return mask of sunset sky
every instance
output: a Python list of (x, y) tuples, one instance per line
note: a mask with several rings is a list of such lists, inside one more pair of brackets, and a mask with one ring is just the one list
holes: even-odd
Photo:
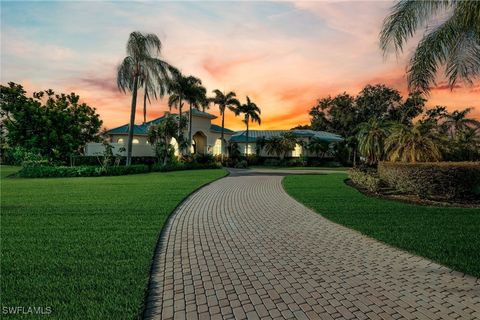
[[(1, 2), (1, 84), (11, 81), (23, 84), (29, 92), (50, 88), (58, 92), (76, 92), (86, 102), (97, 109), (106, 127), (111, 128), (128, 122), (131, 96), (120, 93), (116, 86), (116, 68), (125, 55), (125, 46), (130, 32), (135, 30), (157, 34), (163, 43), (162, 57), (185, 73), (201, 78), (209, 93), (215, 89), (235, 91), (243, 102), (247, 94), (262, 110), (262, 129), (287, 128), (308, 123), (308, 111), (318, 98), (345, 92), (356, 94), (367, 84), (384, 83), (406, 93), (405, 66), (415, 42), (411, 42), (406, 52), (397, 58), (394, 54), (384, 58), (378, 46), (378, 33), (382, 22), (393, 2), (387, 1), (365, 2), (361, 1), (311, 2), (146, 2)], [(480, 84), (457, 88), (452, 93), (439, 78), (439, 85), (432, 92), (428, 105), (448, 105), (450, 109), (474, 107), (474, 116), (480, 119)], [(161, 115), (167, 110), (165, 99), (149, 105), (148, 117), (152, 119)], [(226, 126), (232, 129), (243, 129), (240, 119), (228, 114)], [(219, 115), (216, 107), (212, 106), (210, 112)], [(140, 109), (136, 121), (141, 122)]]

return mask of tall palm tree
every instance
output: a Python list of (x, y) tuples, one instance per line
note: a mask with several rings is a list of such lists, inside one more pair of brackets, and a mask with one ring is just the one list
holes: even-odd
[(161, 50), (161, 43), (158, 37), (153, 34), (146, 34), (136, 31), (130, 34), (127, 44), (127, 56), (118, 67), (117, 81), (117, 85), (120, 90), (124, 92), (128, 91), (132, 92), (131, 112), (129, 124), (126, 165), (131, 165), (132, 145), (135, 121), (138, 86), (144, 84), (147, 78), (156, 88), (164, 88), (155, 94), (163, 95), (171, 67), (168, 63), (158, 58)]
[(198, 109), (202, 108), (202, 105), (206, 103), (207, 99), (205, 86), (204, 88), (200, 79), (189, 75), (188, 80), (188, 85), (185, 99), (189, 104), (189, 137), (188, 142), (189, 146), (188, 150), (190, 150), (192, 145), (193, 138), (192, 134), (193, 134), (192, 130), (193, 116), (193, 108)]
[[(173, 74), (172, 80), (169, 86), (169, 94), (170, 94), (168, 103), (170, 110), (173, 106), (179, 110), (179, 119), (182, 119), (182, 114), (184, 102), (189, 102), (192, 98), (192, 89), (197, 82), (201, 80), (192, 76), (184, 76), (178, 71)], [(179, 132), (178, 133), (179, 139), (183, 141), (183, 134), (180, 125), (178, 128)], [(182, 153), (184, 148), (180, 148)], [(191, 117), (188, 118), (191, 120)]]
[(247, 102), (244, 104), (242, 104), (234, 109), (235, 116), (242, 114), (244, 115), (244, 122), (246, 125), (246, 145), (245, 154), (248, 155), (249, 137), (249, 122), (257, 122), (260, 126), (261, 120), (260, 116), (261, 112), (260, 108), (253, 102), (252, 102), (248, 96), (246, 96)]
[(447, 113), (443, 116), (444, 122), (443, 120), (442, 126), (449, 132), (451, 137), (453, 138), (457, 132), (462, 131), (468, 128), (480, 127), (480, 121), (466, 117), (474, 109), (468, 108), (461, 111), (456, 110), (451, 113)]
[(143, 88), (144, 93), (143, 102), (143, 123), (146, 123), (147, 103), (151, 103), (151, 97), (156, 101), (159, 97), (163, 97), (168, 90), (168, 86), (170, 82), (171, 73), (173, 73), (175, 69), (171, 66), (167, 69), (162, 68), (159, 70), (162, 74), (162, 77), (167, 80), (160, 83), (155, 83), (149, 79), (149, 75), (147, 73), (141, 80), (141, 85)]
[(435, 137), (433, 137), (430, 130), (422, 130), (422, 124), (419, 123), (412, 127), (400, 124), (394, 127), (391, 134), (385, 141), (385, 151), (387, 155), (387, 159), (390, 161), (415, 162), (420, 162), (437, 161), (441, 160), (441, 153), (436, 141)]
[(388, 129), (386, 124), (382, 122), (375, 118), (371, 118), (368, 122), (363, 123), (359, 125), (359, 131), (357, 135), (357, 138), (359, 142), (359, 150), (362, 155), (366, 158), (368, 164), (373, 165), (377, 163), (384, 158), (385, 151), (384, 150), (384, 143), (386, 138), (388, 134)]
[[(470, 0), (459, 1), (455, 0), (428, 1), (402, 0), (394, 5), (389, 16), (385, 18), (380, 35), (380, 45), (385, 54), (392, 47), (397, 54), (402, 52), (407, 40), (413, 36), (417, 30), (425, 26), (425, 33), (410, 60), (407, 76), (409, 87), (412, 91), (416, 90), (429, 93), (429, 88), (434, 81), (436, 73), (441, 66), (445, 66), (445, 73), (451, 89), (459, 79), (471, 83), (480, 77), (480, 1)], [(436, 18), (443, 22), (433, 27), (426, 25)], [(441, 18), (446, 15), (446, 19)]]
[(226, 93), (217, 89), (212, 92), (216, 95), (212, 98), (212, 102), (218, 106), (222, 118), (221, 123), (221, 157), (223, 161), (223, 156), (225, 152), (224, 134), (225, 116), (225, 112), (227, 108), (232, 111), (236, 108), (240, 106), (240, 102), (236, 98), (236, 93), (231, 91)]

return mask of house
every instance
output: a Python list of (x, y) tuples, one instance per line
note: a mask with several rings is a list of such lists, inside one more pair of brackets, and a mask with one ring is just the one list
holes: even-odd
[[(204, 154), (209, 153), (215, 155), (221, 155), (221, 127), (210, 122), (218, 117), (209, 113), (193, 109), (192, 116), (192, 154)], [(225, 128), (224, 131), (225, 147), (229, 142), (234, 142), (238, 144), (240, 151), (244, 154), (254, 154), (256, 151), (256, 140), (261, 137), (267, 138), (287, 132), (291, 132), (300, 140), (306, 142), (313, 138), (318, 138), (330, 142), (335, 142), (344, 140), (339, 136), (331, 133), (321, 131), (303, 130), (249, 130), (249, 147), (246, 151), (246, 131), (235, 131)], [(138, 157), (150, 157), (155, 155), (152, 146), (148, 141), (148, 127), (159, 123), (166, 117), (163, 116), (140, 125), (135, 125), (134, 131), (132, 155)], [(128, 131), (129, 125), (126, 124), (121, 126), (108, 130), (106, 134), (115, 154), (126, 155), (126, 148), (128, 137)], [(104, 145), (100, 143), (87, 143), (84, 154), (88, 156), (96, 156), (102, 154), (104, 150)], [(302, 155), (308, 155), (306, 151), (302, 149), (300, 142), (293, 151), (286, 157), (298, 157)], [(178, 142), (173, 139), (171, 143), (174, 147), (177, 155), (179, 154)], [(184, 136), (188, 138), (188, 128), (184, 132)], [(271, 156), (262, 151), (261, 156)], [(187, 119), (189, 111), (185, 112)]]
[[(274, 136), (279, 136), (285, 133), (289, 132), (293, 134), (298, 142), (296, 145), (294, 150), (284, 156), (288, 157), (312, 156), (316, 156), (310, 153), (301, 145), (305, 145), (312, 139), (319, 139), (330, 143), (343, 141), (343, 138), (338, 135), (329, 132), (298, 129), (300, 130), (249, 130), (248, 146), (248, 150), (246, 150), (246, 131), (239, 131), (232, 135), (229, 142), (234, 142), (238, 144), (240, 151), (244, 154), (255, 154), (257, 151), (256, 141), (261, 138), (266, 139), (270, 138)], [(264, 150), (260, 150), (260, 156), (265, 157), (273, 157)]]

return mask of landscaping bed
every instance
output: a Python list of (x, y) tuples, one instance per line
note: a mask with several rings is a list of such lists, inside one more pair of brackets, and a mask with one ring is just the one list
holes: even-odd
[(7, 178), (19, 168), (2, 166), (2, 186), (1, 209), (2, 235), (1, 268), (2, 272), (1, 291), (2, 306), (34, 306), (51, 307), (52, 314), (40, 318), (65, 319), (136, 319), (141, 315), (153, 255), (161, 229), (169, 215), (182, 200), (197, 188), (226, 174), (225, 170), (194, 170), (186, 172), (149, 173), (143, 175), (89, 178), (17, 179)]
[(288, 176), (284, 179), (283, 184), (287, 192), (293, 197), (332, 221), (359, 231), (364, 234), (391, 245), (430, 259), (456, 270), (475, 276), (480, 278), (480, 253), (478, 249), (480, 245), (480, 208), (437, 207), (411, 204), (367, 196), (355, 189), (345, 184), (346, 174), (330, 174), (328, 175), (314, 175)]

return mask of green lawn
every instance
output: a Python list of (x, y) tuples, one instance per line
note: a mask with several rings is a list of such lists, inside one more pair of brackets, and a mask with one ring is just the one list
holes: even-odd
[(299, 201), (333, 221), (359, 231), (364, 234), (394, 246), (438, 262), (459, 271), (480, 277), (480, 209), (429, 207), (367, 197), (344, 183), (345, 174), (330, 174), (328, 175), (316, 175), (288, 176), (284, 179), (283, 184), (287, 192)]
[(2, 166), (1, 197), (1, 306), (52, 307), (51, 319), (135, 319), (141, 310), (154, 251), (160, 231), (169, 214), (183, 198), (200, 186), (226, 174), (222, 169), (143, 174), (117, 177), (36, 179), (4, 178), (18, 168)]

